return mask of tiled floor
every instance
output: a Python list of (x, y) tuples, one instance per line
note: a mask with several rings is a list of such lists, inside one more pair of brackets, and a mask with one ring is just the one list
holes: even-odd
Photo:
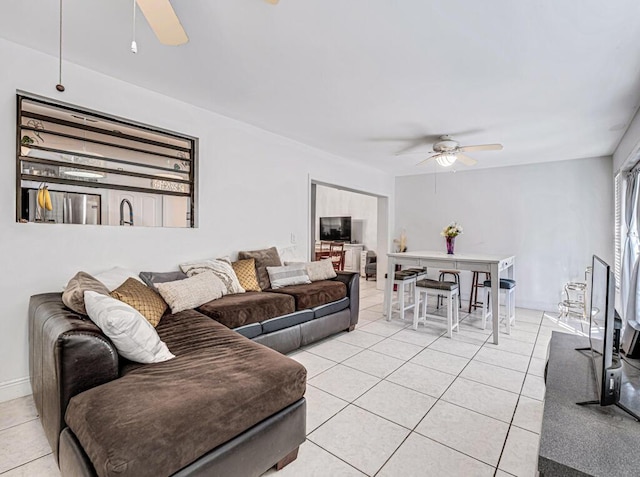
[[(479, 313), (463, 314), (459, 332), (451, 339), (445, 338), (445, 320), (431, 320), (416, 332), (396, 317), (390, 323), (382, 318), (382, 292), (375, 289), (375, 282), (362, 281), (360, 320), (356, 331), (337, 335), (291, 354), (292, 358), (302, 363), (308, 370), (307, 404), (307, 440), (301, 447), (298, 459), (277, 474), (272, 469), (265, 474), (281, 477), (332, 476), (498, 476), (535, 476), (544, 396), (543, 374), (547, 347), (552, 331), (574, 332), (581, 327), (575, 322), (561, 323), (540, 311), (517, 309), (517, 324), (510, 337), (501, 333), (499, 346), (492, 345), (490, 331), (479, 330)], [(59, 475), (30, 396), (0, 404), (0, 476), (5, 477), (30, 476), (46, 477)]]

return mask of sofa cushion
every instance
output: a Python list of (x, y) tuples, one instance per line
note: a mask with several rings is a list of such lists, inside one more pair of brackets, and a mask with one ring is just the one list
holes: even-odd
[(314, 313), (310, 310), (304, 310), (266, 320), (261, 323), (262, 327), (264, 333), (268, 333), (291, 327), (314, 319)]
[(262, 334), (263, 332), (262, 325), (259, 323), (250, 323), (252, 324), (245, 325), (234, 329), (234, 331), (246, 337), (247, 338), (252, 339)]
[(349, 307), (350, 301), (348, 297), (343, 298), (343, 299), (323, 305), (316, 307), (312, 309), (315, 318), (319, 318), (327, 315), (332, 314), (345, 309)]
[(176, 351), (177, 357), (171, 361), (138, 367), (120, 378), (72, 397), (66, 413), (66, 422), (95, 466), (98, 475), (118, 475), (122, 477), (170, 475), (217, 447), (302, 398), (305, 391), (306, 369), (297, 362), (246, 338), (216, 322), (195, 312), (165, 316), (158, 328), (164, 338)]
[(269, 291), (276, 293), (291, 295), (295, 300), (295, 310), (311, 309), (325, 304), (343, 299), (347, 296), (347, 288), (345, 284), (340, 281), (334, 280), (326, 280), (310, 283), (312, 284), (294, 285), (279, 289)]
[(291, 296), (272, 293), (258, 292), (247, 292), (243, 294), (227, 295), (220, 299), (203, 304), (197, 310), (230, 328), (236, 328), (248, 324), (262, 322), (271, 318), (295, 312), (295, 301)]
[(268, 273), (266, 269), (267, 266), (277, 267), (282, 265), (282, 263), (276, 247), (272, 247), (268, 249), (249, 251), (240, 251), (238, 254), (238, 259), (241, 260), (253, 258), (255, 261), (255, 265), (259, 284), (262, 290), (270, 288), (270, 283)]

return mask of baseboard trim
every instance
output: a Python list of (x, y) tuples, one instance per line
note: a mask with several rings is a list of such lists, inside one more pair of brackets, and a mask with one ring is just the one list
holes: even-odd
[(29, 376), (13, 380), (0, 383), (0, 402), (2, 402), (28, 395), (32, 393)]

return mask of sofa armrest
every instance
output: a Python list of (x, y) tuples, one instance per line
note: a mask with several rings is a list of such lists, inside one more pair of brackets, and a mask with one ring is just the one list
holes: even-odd
[(350, 322), (352, 328), (357, 324), (359, 315), (359, 284), (360, 278), (359, 273), (354, 272), (338, 271), (335, 279), (344, 283), (347, 287), (347, 295), (350, 301), (350, 308), (351, 318)]
[(34, 400), (45, 432), (55, 456), (57, 457), (60, 432), (65, 426), (64, 417), (70, 398), (86, 390), (116, 379), (119, 375), (119, 365), (117, 351), (111, 342), (91, 320), (66, 308), (62, 302), (60, 292), (32, 296), (29, 305), (29, 341), (30, 377)]

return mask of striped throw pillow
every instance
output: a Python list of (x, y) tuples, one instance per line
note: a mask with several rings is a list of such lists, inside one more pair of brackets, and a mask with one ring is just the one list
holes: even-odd
[(311, 281), (307, 273), (305, 264), (297, 264), (293, 265), (276, 267), (266, 267), (271, 285), (272, 290), (292, 285), (309, 284)]

